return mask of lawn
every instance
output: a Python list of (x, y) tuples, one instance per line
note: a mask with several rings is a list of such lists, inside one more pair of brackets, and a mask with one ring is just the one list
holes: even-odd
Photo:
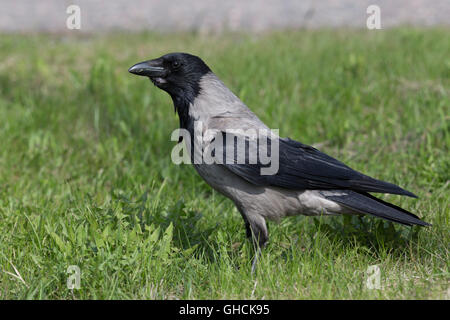
[[(450, 80), (450, 29), (400, 29), (375, 31), (342, 30), (288, 31), (254, 35), (233, 33), (220, 35), (178, 34), (33, 35), (0, 35), (0, 299), (390, 299), (450, 299), (449, 282)], [(256, 274), (251, 274), (252, 246), (247, 242), (242, 219), (232, 203), (205, 184), (190, 165), (173, 165), (170, 155), (175, 143), (169, 138), (178, 123), (171, 99), (147, 80), (128, 74), (127, 69), (134, 63), (174, 51), (184, 51), (200, 55), (222, 80), (270, 127), (280, 129), (280, 134), (315, 146), (358, 170), (377, 178), (395, 183), (419, 195), (419, 200), (391, 195), (382, 197), (415, 213), (434, 226), (427, 228), (410, 228), (369, 217), (288, 218), (279, 223), (269, 223), (270, 243), (264, 251)], [(376, 264), (380, 271), (380, 288), (367, 288), (368, 267)], [(69, 266), (77, 266), (81, 272), (79, 289), (68, 289), (67, 282), (74, 283)]]

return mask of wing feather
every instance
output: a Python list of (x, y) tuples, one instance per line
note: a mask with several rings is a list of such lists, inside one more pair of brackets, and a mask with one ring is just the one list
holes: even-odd
[[(261, 175), (261, 168), (268, 168), (271, 164), (264, 164), (260, 158), (260, 153), (270, 155), (271, 146), (274, 142), (274, 138), (263, 137), (268, 141), (262, 141), (261, 137), (249, 137), (236, 134), (231, 135), (222, 131), (223, 139), (223, 150), (215, 150), (224, 153), (224, 165), (227, 169), (251, 183), (257, 185), (269, 186), (268, 185), (290, 189), (317, 189), (321, 190), (334, 189), (347, 189), (362, 192), (390, 193), (416, 197), (413, 193), (405, 190), (394, 184), (375, 179), (356, 171), (339, 161), (312, 147), (290, 139), (276, 137), (279, 147), (279, 169), (274, 175)], [(237, 145), (244, 140), (246, 144), (245, 155), (245, 164), (238, 160)], [(226, 150), (225, 143), (230, 136), (234, 142), (234, 151)], [(252, 152), (258, 155), (256, 163), (250, 163), (249, 156)]]

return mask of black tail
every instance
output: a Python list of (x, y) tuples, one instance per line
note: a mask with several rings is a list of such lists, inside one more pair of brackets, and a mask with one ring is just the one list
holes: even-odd
[(392, 183), (380, 180), (375, 179), (368, 176), (363, 175), (362, 174), (363, 178), (362, 178), (355, 182), (355, 186), (353, 186), (349, 189), (357, 190), (363, 194), (366, 194), (367, 192), (384, 193), (403, 195), (415, 198), (419, 198), (415, 194), (400, 187)]
[(429, 226), (431, 225), (423, 221), (417, 216), (397, 206), (377, 198), (367, 193), (350, 191), (344, 190), (341, 194), (337, 195), (326, 193), (322, 194), (328, 199), (334, 201), (359, 213), (368, 214), (388, 220), (410, 226), (412, 225)]

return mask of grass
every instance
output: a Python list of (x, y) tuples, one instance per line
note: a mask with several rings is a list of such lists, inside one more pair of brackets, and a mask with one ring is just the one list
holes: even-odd
[[(333, 30), (290, 31), (257, 35), (229, 34), (210, 36), (191, 34), (124, 34), (93, 36), (2, 35), (0, 44), (0, 299), (215, 299), (449, 299), (449, 194), (450, 36), (448, 29), (399, 29), (379, 31)], [(396, 183), (420, 196), (419, 200), (394, 196), (382, 197), (417, 214), (434, 225), (429, 228), (409, 228), (368, 217), (362, 219), (338, 217), (321, 218), (297, 217), (285, 219), (279, 224), (269, 223), (270, 243), (264, 253), (256, 275), (250, 273), (252, 249), (246, 238), (242, 219), (231, 202), (209, 188), (189, 165), (172, 165), (170, 133), (179, 125), (170, 98), (143, 79), (128, 74), (127, 68), (138, 61), (159, 56), (170, 51), (185, 51), (200, 55), (221, 78), (270, 128), (280, 128), (281, 135), (319, 146), (321, 150), (374, 177)], [(378, 264), (381, 272), (381, 289), (372, 291), (366, 287), (367, 267)], [(69, 290), (66, 285), (71, 264), (81, 269), (80, 289)]]

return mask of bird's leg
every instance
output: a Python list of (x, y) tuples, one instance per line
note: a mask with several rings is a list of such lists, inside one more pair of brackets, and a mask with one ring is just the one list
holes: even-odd
[(251, 236), (252, 240), (255, 250), (255, 255), (252, 264), (252, 275), (256, 271), (256, 267), (258, 262), (258, 260), (261, 254), (261, 249), (264, 248), (267, 243), (268, 239), (268, 232), (266, 224), (264, 219), (261, 215), (252, 216), (249, 220), (249, 217), (244, 218), (247, 232), (247, 237)]
[(241, 206), (237, 205), (237, 207), (243, 218), (246, 230), (246, 235), (252, 242), (255, 249), (255, 255), (252, 264), (252, 274), (255, 272), (258, 260), (261, 254), (261, 249), (265, 247), (265, 246), (268, 241), (268, 231), (264, 217), (256, 213), (246, 212)]
[(246, 234), (247, 238), (252, 240), (253, 245), (255, 249), (255, 255), (252, 262), (252, 266), (251, 273), (254, 274), (255, 272), (258, 259), (261, 254), (261, 250), (259, 245), (259, 241), (255, 241), (255, 237), (253, 235), (252, 228), (251, 230), (250, 224), (244, 215), (245, 226), (246, 230)]
[(255, 257), (254, 257), (252, 262), (252, 266), (251, 273), (253, 274), (255, 273), (258, 260), (258, 258), (259, 258), (261, 254), (261, 250), (259, 246), (256, 248)]

